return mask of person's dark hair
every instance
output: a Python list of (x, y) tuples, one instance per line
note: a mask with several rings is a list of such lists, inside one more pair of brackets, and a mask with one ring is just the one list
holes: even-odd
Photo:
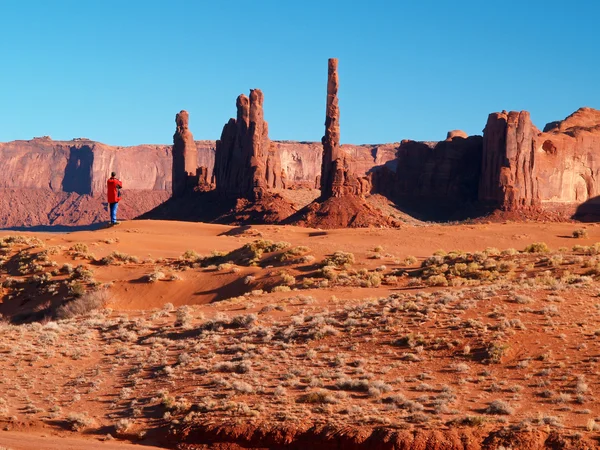
[(111, 177), (116, 177), (117, 173), (116, 175), (116, 172), (111, 172)]

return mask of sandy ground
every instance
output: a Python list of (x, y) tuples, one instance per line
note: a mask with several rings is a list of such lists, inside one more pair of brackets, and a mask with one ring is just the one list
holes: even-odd
[(0, 431), (0, 448), (4, 447), (10, 450), (98, 450), (129, 450), (136, 449), (155, 450), (164, 449), (164, 447), (160, 447), (144, 445), (136, 445), (123, 442), (113, 441), (102, 441), (62, 436), (59, 436), (51, 433), (29, 432), (25, 433), (21, 432)]
[[(108, 432), (72, 435), (67, 431), (29, 431), (12, 425), (25, 419), (46, 424), (72, 413), (87, 412), (100, 430), (114, 430), (119, 419), (134, 417), (133, 431), (199, 421), (198, 411), (205, 411), (214, 424), (241, 420), (247, 427), (284, 420), (298, 429), (326, 420), (352, 427), (359, 425), (451, 429), (456, 418), (485, 417), (485, 431), (504, 424), (552, 427), (555, 422), (570, 433), (597, 431), (600, 409), (593, 393), (600, 388), (596, 367), (600, 319), (596, 299), (600, 286), (592, 276), (582, 286), (565, 281), (597, 267), (596, 256), (571, 250), (574, 245), (588, 248), (600, 240), (600, 229), (594, 224), (550, 223), (497, 223), (470, 225), (407, 225), (400, 229), (364, 229), (320, 230), (286, 226), (234, 227), (208, 224), (161, 221), (131, 221), (112, 228), (68, 234), (0, 232), (0, 237), (17, 234), (42, 240), (45, 248), (62, 248), (50, 257), (55, 266), (85, 264), (91, 268), (97, 285), (108, 285), (110, 311), (57, 323), (48, 315), (40, 325), (13, 326), (7, 323), (25, 310), (39, 313), (61, 295), (44, 300), (26, 282), (23, 288), (4, 288), (0, 310), (7, 320), (0, 327), (0, 414), (4, 396), (11, 431), (0, 433), (0, 445), (9, 448), (130, 448), (114, 441), (98, 442)], [(545, 242), (552, 251), (548, 256), (525, 253), (488, 257), (486, 262), (515, 264), (510, 276), (488, 284), (453, 286), (408, 285), (409, 273), (392, 282), (341, 285), (303, 286), (304, 277), (317, 274), (325, 259), (338, 250), (354, 254), (350, 277), (390, 276), (405, 269), (407, 256), (418, 258), (411, 271), (436, 251), (478, 252), (487, 248), (523, 250), (534, 242)], [(190, 249), (202, 256), (230, 252), (259, 239), (284, 241), (310, 255), (314, 263), (284, 262), (268, 256), (255, 265), (242, 263), (182, 266), (181, 256)], [(94, 262), (114, 251), (137, 257), (137, 262), (105, 265)], [(487, 409), (494, 399), (509, 403), (514, 411), (497, 419), (488, 417)], [(40, 252), (37, 247), (19, 246), (9, 252), (8, 273), (15, 270), (18, 255)], [(177, 276), (177, 281), (145, 282), (144, 277), (156, 271)], [(293, 276), (292, 289), (273, 289), (283, 272)], [(68, 248), (85, 246), (93, 256), (77, 257)], [(485, 363), (493, 347), (501, 353), (497, 365)], [(571, 233), (585, 227), (588, 236), (576, 240)], [(306, 393), (316, 395), (316, 405), (302, 403)], [(237, 366), (248, 360), (253, 370), (223, 369)], [(60, 273), (51, 280), (65, 284), (69, 279)], [(9, 277), (0, 270), (0, 283)], [(391, 394), (410, 399), (401, 402)]]

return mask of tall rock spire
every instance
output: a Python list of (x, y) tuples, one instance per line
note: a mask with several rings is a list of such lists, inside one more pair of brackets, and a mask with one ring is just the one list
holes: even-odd
[(172, 196), (179, 196), (185, 192), (188, 182), (188, 177), (196, 177), (197, 163), (197, 150), (192, 133), (189, 129), (189, 115), (187, 111), (183, 110), (176, 114), (176, 131), (173, 137), (173, 144), (172, 157), (173, 161), (172, 170)]

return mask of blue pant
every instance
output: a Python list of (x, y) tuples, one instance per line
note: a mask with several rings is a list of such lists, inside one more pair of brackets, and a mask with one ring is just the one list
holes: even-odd
[(117, 218), (118, 202), (116, 203), (109, 203), (110, 217), (111, 223), (113, 223), (113, 224), (117, 222)]

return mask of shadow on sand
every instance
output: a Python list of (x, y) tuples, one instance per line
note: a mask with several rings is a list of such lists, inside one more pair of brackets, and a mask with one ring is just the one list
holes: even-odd
[(66, 225), (44, 225), (28, 226), (14, 227), (0, 228), (0, 231), (9, 231), (32, 232), (43, 232), (66, 233), (80, 231), (95, 231), (101, 229), (108, 228), (108, 224), (104, 222), (102, 223), (97, 223), (85, 225), (70, 226)]
[(578, 206), (575, 213), (572, 218), (581, 222), (587, 222), (587, 223), (600, 221), (600, 196), (596, 196), (589, 199), (583, 203)]

